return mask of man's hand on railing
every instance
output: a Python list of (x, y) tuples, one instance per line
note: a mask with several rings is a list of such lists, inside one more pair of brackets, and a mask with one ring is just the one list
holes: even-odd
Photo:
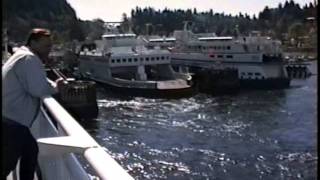
[(66, 84), (68, 84), (68, 82), (63, 78), (62, 77), (58, 78), (57, 80), (55, 80), (57, 91), (58, 89), (58, 92), (62, 89), (60, 88)]

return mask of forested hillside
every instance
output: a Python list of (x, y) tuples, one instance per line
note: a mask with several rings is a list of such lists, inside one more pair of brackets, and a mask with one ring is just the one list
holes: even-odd
[(14, 39), (16, 41), (23, 41), (26, 35), (32, 27), (45, 27), (51, 29), (56, 37), (54, 38), (58, 41), (63, 39), (67, 40), (74, 39), (84, 39), (84, 34), (81, 29), (81, 22), (76, 16), (74, 9), (64, 0), (3, 0), (3, 24), (8, 30), (8, 34), (10, 39)]
[(161, 11), (154, 8), (146, 8), (142, 9), (137, 6), (131, 13), (131, 19), (123, 18), (133, 25), (133, 29), (137, 34), (146, 33), (146, 23), (149, 23), (153, 25), (149, 28), (149, 33), (162, 33), (166, 35), (170, 34), (176, 29), (182, 29), (183, 25), (183, 21), (192, 21), (194, 25), (192, 30), (197, 33), (208, 32), (214, 32), (218, 35), (232, 35), (238, 31), (242, 34), (246, 35), (253, 30), (258, 30), (264, 33), (281, 39), (285, 33), (297, 33), (291, 35), (299, 35), (308, 34), (310, 30), (307, 17), (316, 17), (317, 11), (317, 6), (313, 3), (305, 4), (302, 8), (292, 0), (284, 2), (286, 3), (280, 5), (276, 8), (270, 8), (266, 6), (259, 14), (257, 18), (256, 16), (252, 17), (245, 13), (240, 13), (236, 16), (232, 16), (224, 13), (217, 13), (212, 10), (205, 12), (197, 12), (197, 9), (180, 10), (180, 9), (173, 10), (165, 9)]

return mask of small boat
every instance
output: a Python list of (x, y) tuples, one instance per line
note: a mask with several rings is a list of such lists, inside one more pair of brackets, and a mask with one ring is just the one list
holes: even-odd
[(115, 92), (128, 95), (161, 98), (178, 98), (192, 95), (194, 93), (194, 89), (192, 85), (192, 79), (191, 75), (174, 71), (171, 65), (171, 55), (168, 50), (156, 49), (147, 49), (144, 45), (143, 40), (139, 38), (133, 33), (120, 33), (113, 31), (102, 35), (102, 40), (96, 40), (93, 45), (87, 46), (83, 45), (79, 55), (79, 73), (82, 78), (93, 80), (109, 88)]

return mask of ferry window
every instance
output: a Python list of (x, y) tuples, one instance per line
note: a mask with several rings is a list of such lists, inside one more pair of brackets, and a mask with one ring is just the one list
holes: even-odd
[(212, 54), (211, 53), (210, 57), (213, 58), (216, 56)]
[(132, 59), (130, 58), (129, 57), (128, 62), (132, 62)]
[(258, 72), (255, 73), (256, 76), (260, 76), (262, 74)]
[(127, 59), (122, 59), (122, 60), (124, 63), (127, 62)]
[(156, 60), (159, 60), (161, 58), (157, 57), (156, 56)]
[(150, 58), (146, 57), (146, 61), (149, 61), (149, 59)]
[(134, 58), (134, 62), (137, 62), (139, 60), (136, 58)]
[(164, 60), (164, 57), (162, 56), (161, 55), (161, 59)]
[(169, 56), (168, 56), (165, 58), (169, 60)]
[(201, 46), (198, 46), (198, 49), (201, 49)]
[(143, 61), (143, 58), (140, 58), (140, 61)]
[(227, 49), (230, 50), (231, 49), (230, 46), (227, 46)]
[(110, 61), (113, 63), (115, 63), (115, 60), (113, 59)]
[(220, 58), (223, 58), (223, 55), (219, 55), (216, 57)]
[(254, 74), (250, 72), (249, 71), (248, 75), (251, 76)]
[(151, 57), (151, 61), (154, 61), (154, 57)]
[(120, 63), (120, 59), (117, 59), (117, 63)]
[(226, 55), (226, 58), (233, 58), (233, 56), (231, 55)]

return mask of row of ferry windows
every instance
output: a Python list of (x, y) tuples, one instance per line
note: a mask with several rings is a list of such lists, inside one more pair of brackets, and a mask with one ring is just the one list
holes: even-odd
[[(129, 63), (134, 62), (138, 62), (138, 58), (130, 58), (126, 59), (125, 58), (121, 59), (112, 59), (111, 62), (113, 63), (117, 62), (118, 63), (122, 63), (120, 62), (124, 63), (129, 62)], [(153, 61), (157, 60), (155, 61), (164, 60), (169, 60), (169, 58), (167, 55), (166, 57), (162, 56), (160, 57), (147, 57), (144, 59), (145, 58), (140, 58), (140, 61), (143, 61), (144, 60), (148, 62), (149, 61)]]
[(208, 49), (223, 50), (229, 50), (232, 48), (229, 46), (188, 46), (189, 49), (200, 49), (198, 50), (204, 49), (202, 50)]
[(249, 73), (242, 72), (241, 75), (246, 75), (247, 74), (249, 76), (253, 76), (253, 74), (256, 76), (261, 76), (261, 73), (257, 72), (256, 73), (248, 72)]
[[(217, 56), (213, 54), (211, 54), (210, 57), (212, 58), (216, 57), (219, 58), (223, 58), (223, 55), (217, 55)], [(227, 55), (224, 57), (229, 58), (233, 58), (233, 55)]]

